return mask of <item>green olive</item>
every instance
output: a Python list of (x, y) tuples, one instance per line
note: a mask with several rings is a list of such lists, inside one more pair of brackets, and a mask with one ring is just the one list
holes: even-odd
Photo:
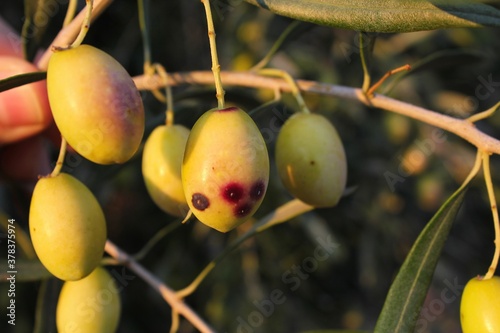
[(170, 214), (175, 216), (184, 217), (189, 210), (185, 197), (181, 177), (181, 168), (186, 144), (189, 134), (189, 130), (183, 126), (179, 125), (166, 125), (155, 128), (146, 141), (144, 148), (142, 162), (142, 171), (144, 180), (149, 194), (158, 207)]
[(306, 203), (318, 207), (330, 207), (337, 204), (346, 186), (347, 168), (346, 156), (342, 142), (334, 126), (323, 115), (299, 113), (293, 115), (285, 122), (278, 135), (275, 151), (275, 157), (279, 175), (285, 187), (292, 195)]
[(227, 232), (238, 226), (252, 216), (260, 205), (266, 192), (269, 178), (269, 158), (266, 145), (259, 129), (248, 114), (234, 106), (223, 109), (216, 109), (208, 111), (200, 117), (192, 128), (187, 144), (182, 167), (182, 179), (187, 202), (194, 215), (203, 223), (221, 232)]
[(56, 124), (62, 135), (75, 150), (84, 157), (96, 163), (103, 164), (123, 163), (131, 158), (139, 148), (144, 132), (144, 111), (141, 97), (131, 77), (121, 65), (113, 58), (104, 52), (94, 47), (87, 45), (82, 45), (74, 48), (53, 53), (49, 61), (47, 73), (47, 85), (49, 101)]
[(106, 240), (106, 226), (104, 214), (97, 200), (88, 188), (78, 180), (68, 174), (61, 173), (56, 176), (39, 179), (34, 189), (31, 201), (29, 215), (29, 224), (30, 234), (35, 251), (38, 257), (46, 269), (61, 280), (79, 280), (91, 273), (101, 261)]
[(482, 278), (478, 277), (471, 279), (466, 285), (463, 291), (460, 307), (461, 323), (463, 333), (495, 333), (500, 332), (500, 277), (495, 276), (491, 278), (483, 280)]
[(115, 281), (107, 271), (101, 267), (97, 267), (89, 276), (77, 281), (69, 281), (64, 283), (59, 296), (56, 312), (56, 324), (59, 333), (112, 333), (116, 331), (119, 322), (121, 309), (121, 304), (119, 292)]

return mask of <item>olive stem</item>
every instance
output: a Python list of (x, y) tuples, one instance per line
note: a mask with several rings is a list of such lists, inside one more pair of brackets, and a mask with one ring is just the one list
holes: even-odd
[(95, 0), (86, 0), (87, 8), (86, 16), (85, 17), (82, 24), (81, 29), (78, 35), (74, 41), (70, 46), (69, 48), (74, 48), (80, 45), (83, 41), (89, 29), (91, 21), (92, 16), (93, 2)]
[[(305, 92), (338, 97), (359, 102), (371, 108), (377, 108), (396, 113), (426, 123), (454, 134), (462, 138), (481, 150), (490, 153), (500, 154), (500, 140), (493, 137), (481, 131), (469, 121), (457, 118), (402, 101), (378, 93), (369, 99), (362, 90), (363, 89), (306, 80), (295, 80), (300, 91)], [(220, 72), (226, 85), (257, 88), (279, 89), (284, 92), (291, 92), (291, 87), (281, 79), (267, 77), (251, 72), (231, 72)], [(208, 85), (212, 83), (213, 79), (210, 72), (206, 71), (169, 73), (168, 85)], [(164, 81), (157, 77), (136, 76), (134, 80), (139, 90), (151, 90), (164, 86)]]
[(286, 39), (293, 30), (299, 26), (302, 21), (294, 21), (287, 27), (273, 45), (272, 47), (266, 55), (255, 65), (249, 70), (253, 71), (257, 71), (263, 68), (269, 63), (272, 58), (282, 45)]
[(492, 213), (494, 225), (495, 235), (495, 249), (493, 259), (488, 271), (484, 277), (484, 279), (488, 279), (492, 278), (496, 270), (500, 254), (500, 224), (498, 212), (494, 190), (491, 176), (490, 167), (490, 154), (484, 152), (482, 153), (483, 165), (483, 171)]
[(466, 119), (468, 121), (472, 123), (485, 119), (493, 115), (497, 110), (500, 106), (500, 102), (498, 102), (492, 107), (484, 111), (471, 116)]
[(61, 144), (59, 153), (58, 158), (56, 162), (56, 164), (51, 174), (49, 175), (52, 177), (56, 177), (60, 172), (62, 168), (64, 162), (66, 150), (67, 148), (67, 142), (65, 138), (61, 136)]
[(138, 0), (138, 13), (139, 25), (142, 37), (143, 45), (144, 61), (145, 67), (151, 65), (151, 47), (149, 31), (149, 26), (147, 23), (146, 18), (149, 13), (149, 0)]
[(78, 1), (76, 0), (69, 0), (69, 2), (65, 17), (63, 24), (63, 28), (64, 27), (68, 26), (73, 19), (75, 15)]
[(138, 261), (142, 260), (157, 243), (162, 239), (180, 226), (181, 226), (181, 223), (171, 223), (161, 229), (150, 239), (148, 241), (133, 257), (136, 261)]
[(171, 322), (172, 320), (171, 324), (170, 333), (174, 333), (178, 331), (179, 326), (180, 322), (179, 314), (177, 310), (173, 308), (172, 307), (172, 311), (171, 318), (172, 316)]
[(467, 177), (463, 182), (459, 190), (463, 188), (468, 185), (473, 178), (475, 178), (475, 177), (479, 171), (482, 164), (482, 152), (479, 150), (478, 149), (476, 156), (475, 162), (472, 168)]
[[(46, 70), (48, 65), (49, 60), (53, 52), (52, 49), (58, 45), (69, 45), (76, 37), (81, 29), (82, 23), (88, 13), (86, 7), (74, 18), (68, 26), (62, 28), (57, 35), (50, 45), (42, 55), (37, 62), (37, 67), (42, 70)], [(94, 0), (94, 3), (91, 20), (95, 20), (114, 0)]]
[(311, 113), (307, 106), (295, 81), (288, 72), (278, 69), (260, 69), (256, 73), (266, 76), (274, 76), (283, 78), (287, 82), (290, 87), (290, 89), (296, 100), (299, 106), (300, 111), (304, 113)]
[[(156, 64), (152, 64), (149, 62), (144, 62), (144, 75), (151, 77), (153, 77), (157, 71), (156, 66), (158, 65)], [(166, 98), (160, 90), (159, 92), (159, 88), (157, 88), (150, 91), (157, 100), (161, 102), (166, 102)], [(158, 74), (161, 78), (162, 77), (159, 72)]]
[(362, 88), (363, 92), (368, 93), (369, 88), (371, 83), (371, 77), (368, 68), (367, 60), (365, 52), (366, 45), (363, 44), (365, 44), (362, 32), (359, 32), (360, 57), (363, 71), (363, 81)]
[(167, 107), (166, 114), (166, 126), (170, 126), (174, 124), (173, 99), (171, 85), (167, 84), (168, 80), (168, 76), (166, 71), (164, 67), (160, 64), (155, 64), (155, 68), (156, 70), (160, 76), (165, 82), (166, 103)]
[(174, 291), (136, 261), (129, 255), (109, 240), (107, 240), (105, 246), (105, 251), (139, 276), (159, 293), (167, 303), (181, 315), (185, 317), (195, 328), (204, 333), (211, 333), (215, 332), (202, 318), (177, 296)]
[(208, 30), (208, 34), (210, 46), (212, 63), (212, 70), (214, 78), (216, 91), (216, 96), (218, 103), (218, 108), (223, 110), (225, 103), (224, 98), (225, 92), (222, 85), (220, 70), (220, 65), (218, 59), (217, 49), (216, 44), (216, 36), (210, 4), (210, 0), (201, 0), (204, 6), (206, 15)]
[(407, 64), (400, 67), (387, 71), (382, 78), (370, 87), (366, 93), (366, 95), (370, 98), (372, 97), (377, 89), (391, 76), (397, 73), (404, 71), (409, 71), (412, 67), (408, 64)]
[(212, 270), (219, 263), (229, 254), (245, 241), (251, 237), (271, 227), (289, 220), (297, 216), (312, 210), (315, 208), (297, 199), (293, 199), (277, 208), (254, 224), (249, 230), (232, 242), (213, 260), (208, 264), (188, 286), (180, 290), (176, 293), (179, 298), (184, 298), (193, 293), (205, 278)]

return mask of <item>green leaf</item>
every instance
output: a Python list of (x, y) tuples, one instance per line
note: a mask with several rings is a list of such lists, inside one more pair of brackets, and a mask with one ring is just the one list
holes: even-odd
[(425, 227), (415, 242), (393, 283), (389, 291), (383, 308), (376, 325), (374, 333), (413, 333), (424, 300), (443, 246), (451, 228), (454, 219), (464, 198), (466, 186), (461, 186), (441, 207)]
[(30, 72), (32, 73), (27, 73), (13, 76), (0, 80), (0, 92), (11, 89), (16, 87), (46, 79), (46, 72)]
[(447, 28), (468, 27), (500, 26), (500, 10), (478, 1), (470, 0), (334, 0), (244, 0), (250, 3), (278, 14), (299, 20), (329, 26), (368, 32), (406, 32)]
[(13, 270), (8, 268), (6, 260), (0, 264), (0, 282), (8, 282), (7, 278), (14, 274), (16, 282), (25, 282), (41, 280), (41, 279), (48, 278), (53, 276), (42, 264), (39, 260), (29, 260), (17, 259), (15, 266), (15, 273), (7, 273)]

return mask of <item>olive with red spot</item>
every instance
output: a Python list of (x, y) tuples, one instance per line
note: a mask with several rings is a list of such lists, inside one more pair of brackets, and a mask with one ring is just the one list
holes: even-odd
[(241, 185), (234, 183), (230, 184), (228, 184), (223, 190), (223, 196), (227, 201), (236, 203), (240, 201), (244, 194), (244, 189)]
[(189, 207), (195, 216), (203, 223), (221, 232), (227, 232), (244, 222), (253, 215), (260, 205), (266, 192), (269, 178), (269, 158), (265, 142), (257, 126), (248, 114), (235, 106), (223, 109), (212, 109), (203, 114), (197, 121), (193, 127), (187, 142), (181, 173), (184, 190)]
[(285, 123), (279, 133), (276, 144), (275, 156), (278, 173), (285, 187), (292, 195), (306, 203), (316, 207), (330, 207), (337, 204), (346, 186), (347, 170), (346, 156), (342, 142), (335, 128), (327, 118), (319, 114), (299, 113), (291, 116)]

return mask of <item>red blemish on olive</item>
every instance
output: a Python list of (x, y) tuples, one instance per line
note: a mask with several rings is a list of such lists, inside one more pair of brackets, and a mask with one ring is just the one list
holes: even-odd
[(208, 198), (204, 195), (200, 193), (194, 193), (192, 196), (192, 203), (195, 208), (201, 211), (202, 211), (209, 207), (210, 206), (210, 202)]
[(264, 194), (265, 190), (265, 185), (263, 181), (259, 180), (253, 184), (250, 190), (250, 196), (253, 200), (257, 200), (261, 199)]
[(235, 207), (234, 211), (234, 215), (240, 218), (245, 216), (249, 214), (251, 211), (253, 207), (253, 205), (247, 202), (244, 203), (239, 205)]
[(219, 112), (227, 112), (238, 111), (238, 108), (236, 107), (228, 107), (226, 108), (216, 110)]
[(224, 199), (230, 202), (236, 203), (240, 201), (240, 200), (243, 196), (244, 192), (244, 187), (237, 183), (230, 183), (228, 184), (222, 188), (222, 195)]

